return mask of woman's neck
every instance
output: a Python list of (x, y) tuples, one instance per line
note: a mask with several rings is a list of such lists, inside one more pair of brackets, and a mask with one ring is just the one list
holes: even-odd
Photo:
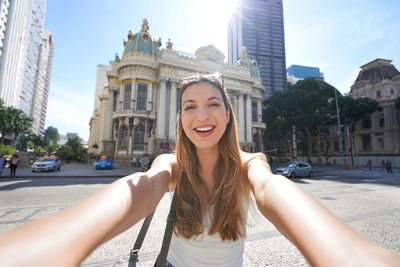
[(207, 186), (208, 192), (211, 193), (214, 187), (214, 181), (215, 183), (214, 174), (214, 170), (216, 166), (219, 157), (219, 153), (218, 150), (213, 149), (211, 150), (196, 150), (196, 152), (199, 164), (198, 168), (198, 172), (200, 176), (206, 184)]

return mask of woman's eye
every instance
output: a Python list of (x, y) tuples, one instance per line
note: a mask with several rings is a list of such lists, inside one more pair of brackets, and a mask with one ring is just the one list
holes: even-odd
[(194, 109), (194, 106), (187, 106), (183, 109), (186, 111), (187, 110)]
[(213, 103), (211, 104), (210, 105), (210, 106), (214, 107), (218, 107), (221, 105), (218, 103)]

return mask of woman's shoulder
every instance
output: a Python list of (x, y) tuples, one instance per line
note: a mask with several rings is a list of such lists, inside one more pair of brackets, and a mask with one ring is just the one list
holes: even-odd
[(242, 161), (244, 165), (248, 165), (251, 162), (258, 159), (259, 160), (266, 161), (266, 156), (262, 153), (250, 153), (242, 151), (240, 151), (240, 156), (241, 154)]

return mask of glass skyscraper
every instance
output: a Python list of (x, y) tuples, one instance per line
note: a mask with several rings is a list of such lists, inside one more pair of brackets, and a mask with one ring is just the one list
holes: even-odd
[(263, 97), (265, 99), (270, 97), (274, 92), (281, 91), (286, 89), (286, 70), (285, 55), (284, 32), (283, 11), (282, 0), (238, 0), (238, 6), (229, 23), (228, 42), (228, 64), (234, 64), (240, 58), (242, 46), (246, 48), (249, 59), (256, 59), (261, 68), (261, 75), (262, 83), (266, 90)]

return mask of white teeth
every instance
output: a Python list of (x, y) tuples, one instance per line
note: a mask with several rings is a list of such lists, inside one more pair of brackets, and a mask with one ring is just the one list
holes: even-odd
[(213, 127), (204, 127), (200, 128), (195, 128), (196, 131), (199, 131), (204, 132), (209, 131), (213, 129)]

